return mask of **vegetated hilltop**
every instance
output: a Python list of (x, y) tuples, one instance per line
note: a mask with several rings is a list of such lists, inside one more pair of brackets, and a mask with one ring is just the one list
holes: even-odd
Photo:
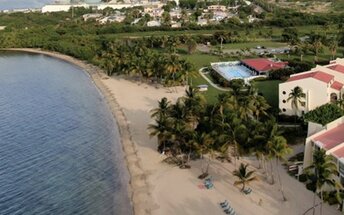
[(274, 4), (280, 7), (293, 9), (301, 11), (301, 12), (316, 13), (336, 12), (339, 13), (343, 11), (344, 7), (344, 0), (266, 0), (266, 2), (273, 4)]

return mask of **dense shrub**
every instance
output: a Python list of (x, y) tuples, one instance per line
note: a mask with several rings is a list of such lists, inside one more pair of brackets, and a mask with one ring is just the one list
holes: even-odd
[(305, 121), (309, 121), (317, 123), (324, 125), (337, 119), (344, 115), (344, 111), (339, 107), (335, 104), (333, 104), (329, 103), (321, 106), (309, 112), (304, 115), (304, 119)]
[(306, 188), (311, 191), (314, 192), (316, 191), (316, 187), (315, 183), (311, 182), (306, 184)]
[(307, 175), (303, 174), (299, 175), (299, 181), (303, 183), (307, 181), (308, 180)]

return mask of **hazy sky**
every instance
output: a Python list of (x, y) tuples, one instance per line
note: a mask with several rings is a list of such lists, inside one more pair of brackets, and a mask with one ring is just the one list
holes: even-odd
[(45, 4), (54, 2), (54, 0), (0, 0), (0, 10), (8, 9), (23, 8), (37, 8), (41, 7)]

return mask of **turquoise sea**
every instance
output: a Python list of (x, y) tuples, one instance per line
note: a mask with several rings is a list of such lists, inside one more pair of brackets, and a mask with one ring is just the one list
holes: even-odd
[(125, 166), (116, 124), (109, 110), (103, 97), (87, 75), (79, 67), (47, 56), (21, 53), (4, 52), (0, 54), (0, 214), (5, 215), (9, 214), (42, 215), (50, 214), (63, 215), (73, 214), (78, 215), (122, 215), (132, 214), (127, 190), (128, 176)]

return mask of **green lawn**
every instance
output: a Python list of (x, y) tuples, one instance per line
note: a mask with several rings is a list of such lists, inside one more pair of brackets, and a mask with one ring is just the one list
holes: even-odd
[(253, 85), (257, 87), (259, 92), (260, 93), (262, 94), (270, 105), (275, 108), (278, 108), (278, 85), (283, 81), (277, 80), (268, 80), (264, 81), (261, 81), (253, 82)]
[[(206, 54), (198, 53), (190, 55), (186, 54), (180, 56), (188, 60), (195, 65), (195, 70), (190, 77), (190, 84), (193, 86), (197, 86), (202, 84), (206, 84), (209, 86), (207, 91), (203, 93), (208, 102), (213, 103), (217, 100), (218, 95), (223, 92), (218, 90), (211, 86), (209, 84), (198, 72), (199, 69), (205, 66), (209, 66), (211, 62), (221, 61), (225, 60), (217, 56)], [(254, 84), (263, 95), (271, 106), (278, 107), (278, 85), (282, 81), (269, 80), (265, 81), (254, 82)]]
[(202, 92), (209, 103), (213, 103), (217, 101), (217, 96), (222, 92), (216, 89), (209, 84), (198, 72), (199, 69), (203, 67), (210, 66), (210, 63), (213, 62), (221, 61), (221, 58), (213, 55), (196, 52), (197, 53), (191, 54), (193, 55), (185, 54), (181, 54), (182, 58), (186, 59), (194, 65), (195, 70), (196, 71), (191, 74), (190, 79), (190, 85), (194, 86), (195, 87), (199, 85), (206, 84), (209, 86), (208, 91)]
[(183, 54), (180, 56), (192, 63), (195, 67), (195, 69), (199, 70), (199, 69), (203, 67), (210, 66), (211, 61), (212, 62), (216, 62), (221, 61), (221, 58), (218, 56), (197, 52), (190, 55), (188, 54)]
[(287, 43), (284, 43), (272, 41), (257, 41), (255, 42), (241, 43), (237, 43), (227, 44), (223, 45), (224, 49), (237, 49), (250, 48), (254, 48), (258, 46), (264, 46), (270, 48), (284, 47), (288, 45)]

